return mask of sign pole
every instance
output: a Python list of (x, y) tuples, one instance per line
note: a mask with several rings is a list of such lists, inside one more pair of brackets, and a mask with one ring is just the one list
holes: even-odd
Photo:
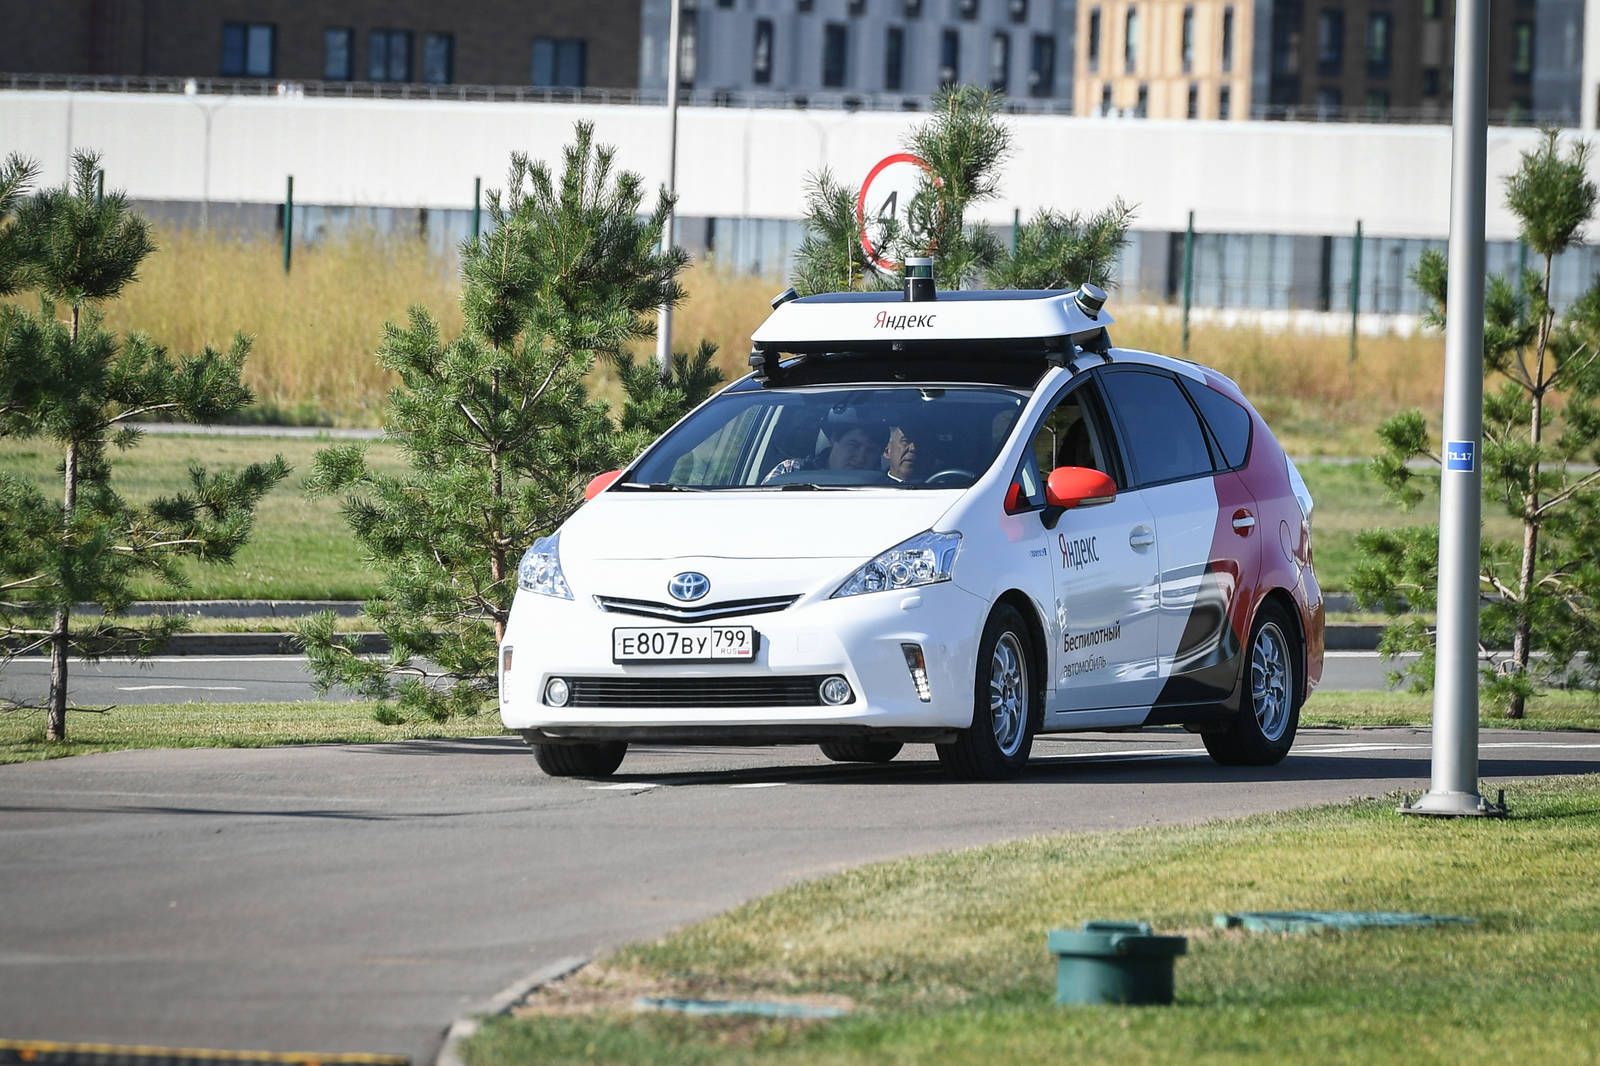
[(1504, 806), (1487, 802), (1479, 793), (1478, 765), (1478, 618), (1481, 529), (1481, 467), (1486, 171), (1486, 82), (1489, 0), (1457, 0), (1456, 15), (1455, 85), (1453, 107), (1453, 148), (1443, 422), (1444, 466), (1441, 475), (1437, 650), (1433, 713), (1431, 786), (1427, 792), (1400, 813), (1442, 816), (1505, 816)]
[[(666, 192), (669, 197), (675, 196), (677, 133), (677, 117), (679, 86), (680, 23), (682, 0), (670, 0), (670, 8), (667, 50), (667, 72), (668, 152)], [(662, 304), (658, 310), (656, 361), (663, 377), (670, 373), (671, 353), (672, 308), (670, 304)], [(675, 205), (669, 206), (661, 238), (661, 246), (664, 253), (671, 251), (675, 244)]]

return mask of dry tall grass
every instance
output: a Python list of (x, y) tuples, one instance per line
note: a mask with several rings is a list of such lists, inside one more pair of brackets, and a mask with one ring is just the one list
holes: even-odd
[[(376, 365), (374, 354), (384, 321), (401, 321), (412, 304), (420, 304), (436, 315), (447, 338), (462, 328), (455, 262), (433, 255), (422, 241), (359, 232), (296, 249), (292, 273), (282, 274), (280, 244), (273, 238), (242, 240), (171, 229), (158, 233), (159, 252), (145, 262), (141, 278), (107, 311), (114, 329), (141, 329), (178, 350), (191, 350), (203, 343), (225, 343), (236, 329), (253, 334), (256, 344), (247, 375), (266, 417), (295, 421), (376, 425), (390, 380)], [(1234, 377), (1297, 454), (1367, 454), (1373, 445), (1372, 430), (1384, 416), (1414, 405), (1432, 414), (1441, 408), (1442, 340), (1438, 337), (1362, 337), (1358, 362), (1348, 364), (1346, 338), (1197, 323), (1192, 328), (1192, 357)], [(769, 312), (769, 300), (785, 283), (697, 266), (683, 279), (688, 296), (674, 314), (674, 348), (691, 350), (703, 338), (717, 343), (719, 365), (730, 380), (745, 373), (750, 334)], [(1172, 315), (1124, 309), (1113, 332), (1119, 344), (1169, 353), (1179, 350), (1180, 325)], [(605, 366), (594, 374), (597, 391), (610, 397), (615, 387)], [(654, 352), (652, 341), (637, 346), (640, 357)]]

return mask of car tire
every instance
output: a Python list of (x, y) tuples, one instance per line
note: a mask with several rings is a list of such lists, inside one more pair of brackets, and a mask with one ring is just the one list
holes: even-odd
[(562, 744), (530, 742), (537, 764), (544, 773), (552, 777), (602, 778), (611, 776), (619, 767), (629, 746), (623, 741)]
[(1027, 764), (1040, 713), (1039, 675), (1030, 632), (1020, 612), (1008, 605), (1001, 605), (991, 614), (981, 637), (975, 673), (973, 722), (951, 743), (935, 745), (939, 760), (952, 777), (980, 780), (1003, 780), (1017, 776)]
[(821, 753), (830, 760), (837, 762), (853, 762), (883, 764), (892, 761), (904, 746), (899, 742), (874, 740), (862, 738), (848, 738), (820, 743)]
[(1220, 765), (1269, 766), (1278, 764), (1288, 754), (1296, 734), (1304, 688), (1300, 676), (1304, 657), (1287, 614), (1277, 604), (1267, 603), (1257, 614), (1245, 652), (1244, 690), (1240, 710), (1225, 730), (1202, 733), (1202, 739), (1213, 760)]

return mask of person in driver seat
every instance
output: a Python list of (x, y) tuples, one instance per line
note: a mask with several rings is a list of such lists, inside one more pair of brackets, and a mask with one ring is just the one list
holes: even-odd
[(830, 411), (821, 428), (829, 444), (812, 457), (786, 459), (777, 464), (763, 479), (763, 485), (781, 476), (803, 470), (862, 470), (877, 469), (879, 461), (884, 452), (887, 428), (883, 423), (869, 420), (855, 407), (841, 407)]
[(883, 456), (886, 463), (886, 474), (892, 482), (920, 481), (926, 475), (930, 455), (927, 446), (930, 435), (925, 428), (912, 419), (905, 419), (893, 426)]

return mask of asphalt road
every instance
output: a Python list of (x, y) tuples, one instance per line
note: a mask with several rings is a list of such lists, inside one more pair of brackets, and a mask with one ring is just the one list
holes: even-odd
[[(226, 702), (300, 700), (316, 699), (303, 656), (164, 656), (139, 664), (110, 660), (95, 664), (73, 663), (69, 676), (72, 701), (81, 706), (95, 706), (179, 702), (198, 700)], [(1371, 652), (1329, 652), (1326, 660), (1322, 688), (1329, 691), (1383, 689), (1388, 665)], [(0, 697), (41, 704), (48, 690), (49, 660), (31, 656), (12, 661), (0, 674)], [(349, 698), (337, 691), (326, 698)]]
[[(13, 1039), (117, 1042), (235, 1049), (399, 1052), (426, 1062), (454, 1015), (532, 970), (658, 934), (788, 883), (866, 861), (1039, 833), (1182, 823), (1426, 787), (1428, 735), (1414, 730), (1302, 734), (1291, 757), (1276, 769), (1222, 769), (1211, 764), (1192, 735), (1167, 730), (1041, 740), (1027, 775), (1012, 784), (947, 783), (922, 745), (892, 765), (864, 769), (824, 763), (814, 749), (644, 749), (630, 754), (619, 777), (605, 784), (543, 778), (519, 742), (507, 739), (252, 750), (137, 751), (0, 767), (0, 1037)], [(1513, 778), (1600, 770), (1600, 736), (1483, 733), (1484, 793)], [(1041, 954), (1039, 981), (1049, 983), (1049, 963)]]

